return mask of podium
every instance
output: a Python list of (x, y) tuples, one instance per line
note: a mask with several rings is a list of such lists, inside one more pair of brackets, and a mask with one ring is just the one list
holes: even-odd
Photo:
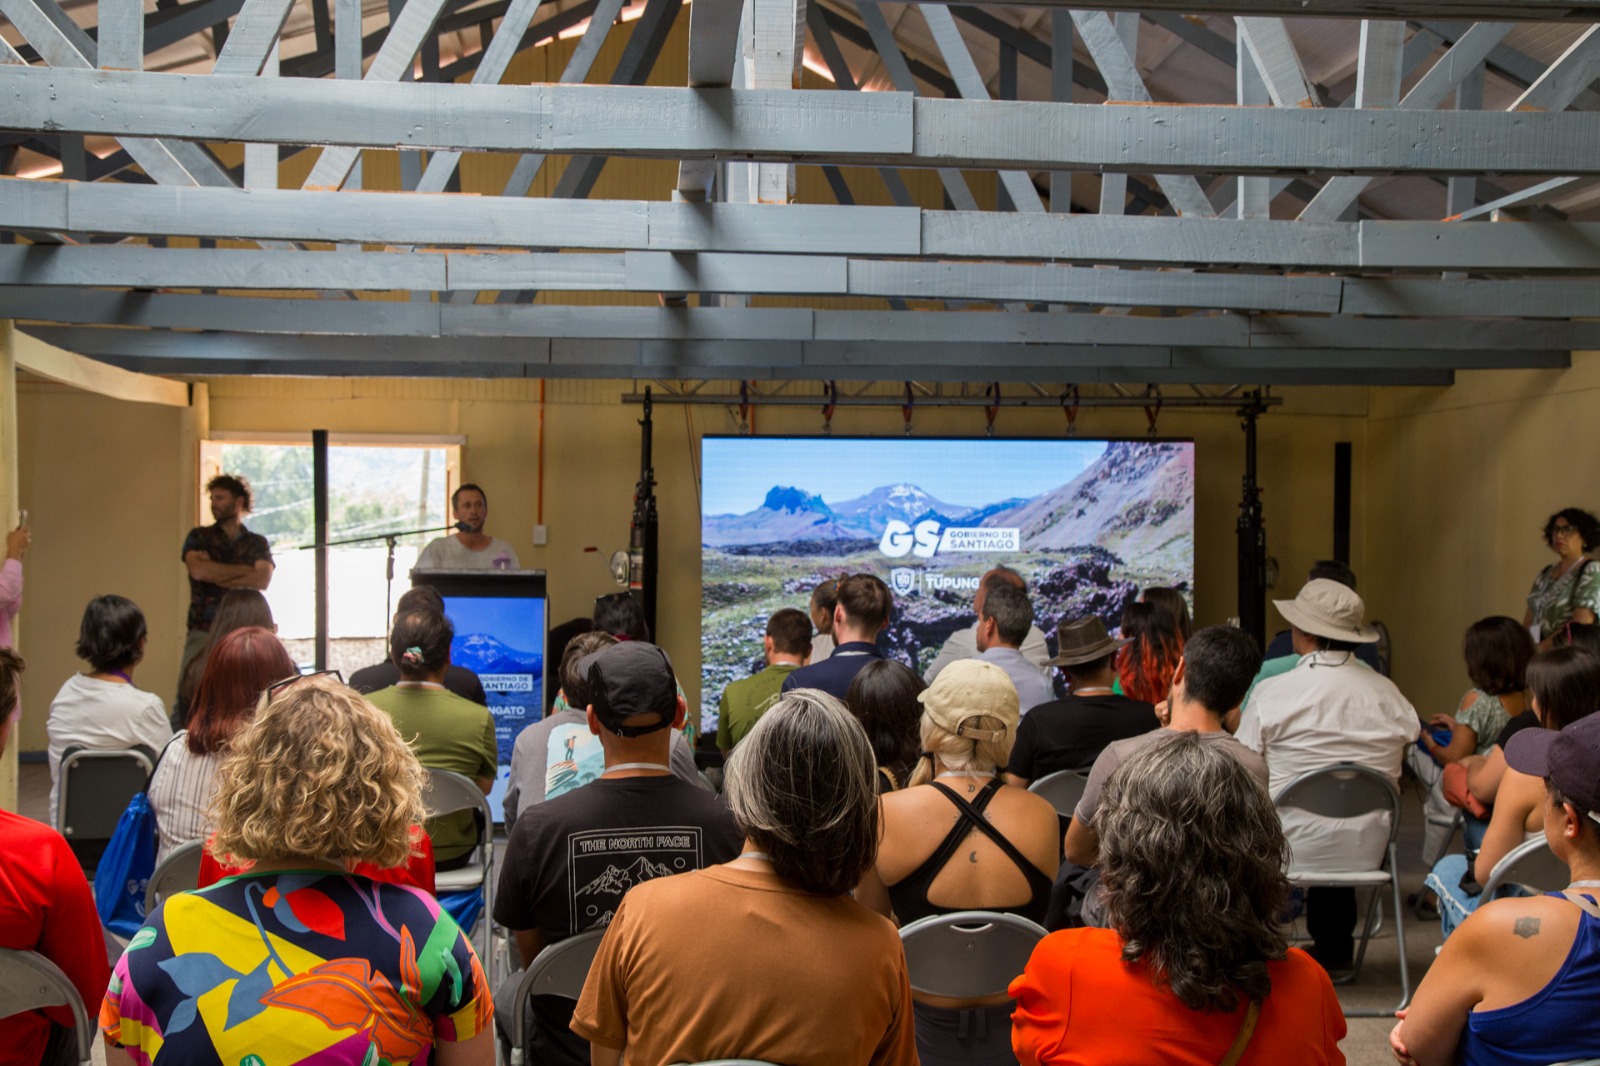
[(453, 570), (415, 569), (411, 571), (412, 586), (429, 585), (439, 592), (456, 633), (451, 646), (451, 662), (476, 672), (483, 686), (495, 724), (498, 751), (496, 781), (488, 799), (497, 823), (501, 822), (513, 747), (519, 732), (542, 717), (546, 666), (546, 634), (549, 623), (545, 570)]

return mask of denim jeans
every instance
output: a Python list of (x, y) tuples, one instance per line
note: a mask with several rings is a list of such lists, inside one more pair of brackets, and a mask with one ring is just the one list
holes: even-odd
[[(1446, 938), (1483, 902), (1481, 895), (1470, 895), (1461, 889), (1460, 882), (1467, 871), (1466, 855), (1454, 854), (1443, 857), (1425, 878), (1425, 886), (1438, 896), (1442, 935)], [(1532, 895), (1527, 889), (1517, 885), (1506, 885), (1496, 890), (1496, 898)]]

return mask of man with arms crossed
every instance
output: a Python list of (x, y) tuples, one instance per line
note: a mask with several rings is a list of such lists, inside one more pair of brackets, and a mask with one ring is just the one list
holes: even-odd
[(476, 484), (466, 483), (457, 488), (451, 498), (453, 515), (462, 528), (459, 532), (435, 539), (423, 548), (416, 560), (415, 568), (448, 570), (481, 569), (513, 570), (521, 568), (515, 552), (508, 542), (490, 536), (483, 532), (487, 516), (486, 494)]
[(267, 590), (274, 570), (270, 547), (263, 536), (250, 532), (242, 523), (242, 517), (251, 511), (252, 492), (244, 477), (224, 473), (211, 478), (206, 487), (214, 525), (193, 528), (184, 539), (181, 555), (188, 572), (191, 596), (180, 674), (205, 643), (219, 603), (228, 590), (238, 588)]

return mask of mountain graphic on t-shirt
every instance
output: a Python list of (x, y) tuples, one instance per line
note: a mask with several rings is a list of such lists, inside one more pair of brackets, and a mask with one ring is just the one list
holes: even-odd
[(622, 894), (635, 885), (654, 878), (672, 875), (673, 871), (668, 866), (652, 863), (646, 856), (641, 856), (629, 866), (622, 868), (609, 864), (605, 871), (575, 893), (579, 897), (592, 894)]

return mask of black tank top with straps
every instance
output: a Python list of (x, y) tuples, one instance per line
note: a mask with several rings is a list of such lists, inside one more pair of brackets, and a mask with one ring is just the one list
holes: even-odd
[[(927, 916), (969, 909), (982, 909), (1014, 914), (1040, 923), (1044, 920), (1053, 884), (1052, 880), (1027, 859), (1004, 835), (981, 815), (1003, 782), (997, 778), (986, 784), (969, 806), (957, 793), (935, 781), (930, 783), (949, 799), (960, 814), (960, 818), (930, 857), (908, 876), (888, 889), (896, 916), (903, 925)], [(929, 902), (928, 892), (934, 880), (973, 830), (983, 833), (1023, 872), (1030, 888), (1030, 899), (1025, 903), (1011, 906), (975, 907), (943, 907)]]

